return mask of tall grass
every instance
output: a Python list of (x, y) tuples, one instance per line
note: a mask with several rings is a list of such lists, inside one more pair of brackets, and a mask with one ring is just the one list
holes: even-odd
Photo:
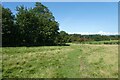
[(118, 46), (116, 45), (93, 45), (75, 44), (70, 44), (70, 46), (53, 46), (35, 47), (10, 47), (2, 48), (3, 58), (3, 77), (6, 78), (114, 78), (118, 77)]

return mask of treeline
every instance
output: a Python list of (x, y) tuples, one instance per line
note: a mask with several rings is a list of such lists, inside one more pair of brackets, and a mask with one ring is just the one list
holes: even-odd
[(81, 39), (76, 40), (80, 42), (91, 41), (107, 41), (114, 40), (118, 40), (118, 35), (98, 35), (100, 34), (92, 35), (84, 35), (76, 34), (72, 34), (75, 35)]
[(118, 35), (112, 35), (108, 36), (104, 35), (90, 35), (72, 34), (68, 34), (68, 33), (64, 31), (60, 31), (59, 33), (59, 23), (55, 21), (55, 17), (53, 15), (49, 10), (47, 7), (42, 4), (38, 2), (36, 2), (35, 7), (31, 8), (28, 8), (24, 6), (20, 6), (16, 7), (16, 11), (18, 12), (14, 15), (13, 14), (9, 8), (5, 8), (2, 6), (0, 6), (2, 9), (2, 46), (35, 46), (52, 45), (66, 45), (65, 43), (75, 42), (79, 42), (94, 41), (113, 40), (118, 40)]
[(80, 42), (78, 43), (82, 42), (95, 41), (104, 41), (117, 40), (119, 39), (119, 35), (101, 35), (97, 34), (93, 35), (88, 35), (74, 34), (69, 34), (64, 31), (61, 31), (60, 34), (63, 38), (63, 41), (68, 43), (71, 42)]
[(47, 7), (42, 4), (38, 2), (37, 1), (34, 8), (28, 8), (24, 6), (17, 6), (16, 9), (17, 12), (14, 16), (13, 14), (9, 8), (3, 8), (5, 7), (1, 6), (0, 7), (2, 7), (2, 46), (24, 46), (45, 45), (59, 45), (64, 44), (63, 41), (59, 41), (61, 40), (60, 33), (58, 32), (59, 28), (59, 26), (58, 22), (55, 21), (55, 17), (53, 15), (49, 10)]

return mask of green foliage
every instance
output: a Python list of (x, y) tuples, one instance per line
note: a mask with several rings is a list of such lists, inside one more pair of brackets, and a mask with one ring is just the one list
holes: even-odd
[(69, 37), (68, 33), (67, 33), (64, 31), (60, 31), (60, 37), (61, 37), (63, 42), (65, 43), (68, 42)]
[[(8, 9), (3, 8), (2, 11), (3, 9), (3, 21), (2, 25), (3, 31), (3, 46), (24, 46), (22, 45), (26, 46), (39, 45), (56, 45), (58, 44), (57, 41), (55, 41), (58, 36), (59, 32), (58, 33), (59, 27), (59, 26), (58, 22), (56, 22), (54, 17), (47, 7), (38, 2), (37, 2), (34, 8), (28, 8), (30, 9), (26, 8), (28, 7), (20, 6), (16, 8), (17, 12), (16, 17), (13, 16), (11, 11)], [(15, 38), (15, 40), (12, 39)], [(14, 37), (11, 37), (12, 36)]]
[(71, 42), (84, 43), (96, 41), (107, 41), (114, 40), (118, 40), (118, 35), (97, 35), (99, 34), (93, 35), (88, 35), (74, 34), (69, 34), (69, 38), (68, 41)]
[(7, 44), (11, 45), (18, 44), (16, 42), (17, 38), (16, 40), (17, 35), (15, 34), (17, 34), (16, 30), (17, 32), (17, 28), (14, 24), (14, 18), (15, 18), (10, 9), (6, 8), (3, 8), (2, 6), (2, 43), (5, 45), (9, 45)]
[[(2, 4), (0, 4), (0, 48), (2, 45)], [(1, 79), (1, 78), (0, 77), (0, 79)]]
[(29, 9), (25, 8), (22, 6), (18, 7), (17, 8), (18, 13), (16, 15), (16, 24), (18, 28), (19, 26), (19, 32), (20, 34), (19, 39), (21, 40), (20, 44), (21, 42), (21, 45), (31, 45), (36, 43), (36, 38), (39, 36), (36, 36), (40, 33), (38, 33), (39, 31), (38, 30), (39, 26), (38, 28), (39, 24), (38, 26), (38, 20), (34, 13), (32, 13)]
[(38, 42), (44, 45), (52, 45), (56, 44), (55, 41), (55, 40), (58, 35), (59, 25), (55, 20), (54, 15), (53, 17), (52, 13), (48, 10), (49, 9), (40, 3), (36, 3), (36, 7), (34, 8), (32, 9), (34, 10), (30, 10), (38, 17), (39, 21), (38, 22), (40, 31), (39, 32), (39, 36), (37, 40)]

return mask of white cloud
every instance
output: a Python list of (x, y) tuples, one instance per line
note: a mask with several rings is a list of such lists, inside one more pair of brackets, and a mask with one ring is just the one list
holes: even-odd
[[(75, 34), (88, 35), (96, 34), (105, 35), (118, 35), (118, 32), (106, 32), (101, 31), (97, 32), (67, 32), (70, 34)], [(120, 33), (119, 32), (119, 34), (120, 34)]]

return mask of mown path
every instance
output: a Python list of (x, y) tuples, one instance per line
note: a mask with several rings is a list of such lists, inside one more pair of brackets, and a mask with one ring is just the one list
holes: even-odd
[(108, 77), (106, 78), (111, 77), (118, 77), (118, 50), (117, 45), (82, 45), (78, 46), (74, 45), (75, 46), (71, 46), (73, 50), (74, 51), (69, 52), (67, 56), (68, 56), (68, 57), (64, 64), (59, 70), (59, 72), (63, 75), (65, 75), (62, 77), (77, 78), (96, 78), (94, 77), (98, 78), (102, 77), (103, 78)]

